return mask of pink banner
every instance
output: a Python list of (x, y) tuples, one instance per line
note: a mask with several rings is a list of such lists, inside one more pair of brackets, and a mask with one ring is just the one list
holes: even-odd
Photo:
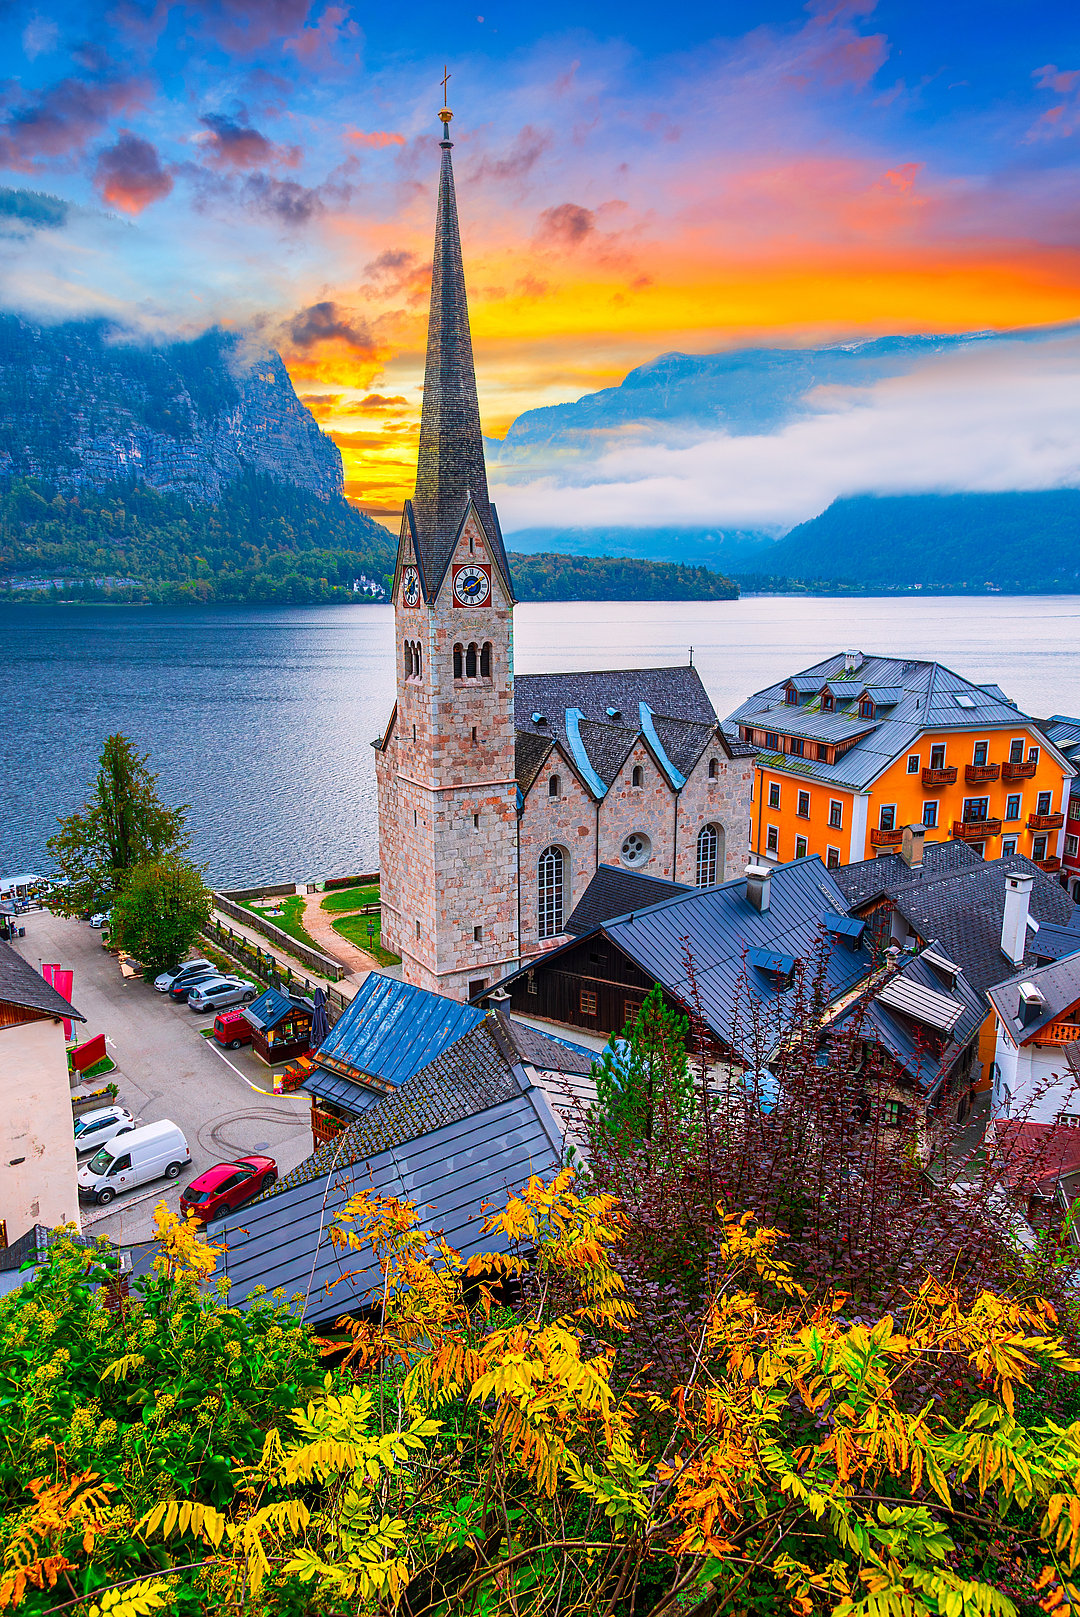
[[(73, 984), (73, 970), (63, 968), (58, 964), (42, 964), (42, 975), (47, 982), (70, 1003)], [(69, 1019), (64, 1019), (65, 1038), (69, 1041), (73, 1038), (73, 1025)]]

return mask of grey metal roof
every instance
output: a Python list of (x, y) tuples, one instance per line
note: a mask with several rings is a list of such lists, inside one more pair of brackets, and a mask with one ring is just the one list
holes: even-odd
[(1080, 766), (1080, 720), (1061, 715), (1054, 715), (1051, 719), (1041, 723), (1040, 727), (1051, 741), (1070, 761)]
[(899, 686), (866, 686), (865, 694), (878, 706), (887, 706), (896, 705), (903, 697), (903, 688)]
[(315, 1097), (325, 1099), (356, 1115), (382, 1100), (382, 1092), (353, 1082), (349, 1079), (316, 1066), (300, 1084), (299, 1088)]
[(257, 1029), (273, 1028), (291, 1012), (298, 1009), (311, 1014), (311, 1007), (301, 1000), (294, 999), (274, 988), (268, 988), (260, 996), (244, 1009), (244, 1015)]
[(404, 528), (412, 534), (426, 599), (433, 600), (444, 577), (464, 519), (471, 503), (483, 527), (494, 559), (512, 599), (512, 582), (499, 524), (489, 496), (477, 394), (451, 155), (451, 141), (441, 140), (441, 158), (424, 388), (415, 493), (405, 512)]
[(582, 937), (610, 918), (627, 914), (690, 890), (687, 886), (601, 863), (578, 903), (565, 924), (566, 932)]
[(830, 743), (850, 741), (853, 736), (868, 735), (881, 720), (868, 720), (847, 709), (838, 712), (824, 713), (814, 707), (798, 708), (784, 704), (765, 710), (753, 719), (753, 725), (779, 734), (825, 741)]
[[(795, 676), (796, 689), (805, 690), (813, 681), (818, 689), (827, 684), (841, 695), (850, 692), (847, 709), (856, 719), (858, 697), (866, 687), (881, 687), (902, 692), (893, 709), (880, 717), (874, 730), (831, 765), (784, 757), (761, 759), (794, 774), (864, 790), (893, 759), (907, 751), (924, 731), (937, 729), (1014, 730), (1032, 721), (996, 689), (974, 684), (940, 663), (870, 655), (863, 658), (856, 670), (846, 671), (842, 652)], [(785, 705), (784, 692), (791, 679), (785, 678), (751, 696), (724, 721), (729, 732), (741, 724), (783, 731), (788, 721), (781, 711), (800, 717), (816, 710), (816, 699), (798, 708)]]
[[(939, 950), (933, 946), (906, 962), (899, 974), (891, 978), (883, 990), (870, 997), (861, 1008), (867, 1035), (877, 1040), (925, 1093), (932, 1095), (976, 1033), (986, 1017), (986, 1003), (962, 974), (955, 977), (932, 963)], [(938, 1053), (920, 1029), (919, 1022), (937, 1012), (951, 1024), (946, 1031), (946, 1041)], [(935, 1027), (934, 1022), (924, 1021), (922, 1026)]]
[[(1080, 951), (1064, 958), (1040, 967), (1022, 969), (990, 989), (989, 998), (1015, 1043), (1027, 1043), (1045, 1026), (1080, 1003)], [(1046, 1003), (1042, 1014), (1025, 1027), (1019, 1026), (1020, 998), (1020, 984), (1032, 982), (1042, 995)]]
[(369, 1081), (375, 1088), (396, 1088), (483, 1020), (485, 1012), (415, 986), (371, 972), (313, 1057), (318, 1065), (347, 1078)]
[(8, 943), (0, 941), (0, 1002), (20, 1009), (40, 1011), (55, 1018), (60, 1017), (85, 1022), (85, 1018), (61, 995)]
[[(608, 920), (595, 931), (609, 939), (655, 981), (684, 1003), (692, 999), (686, 960), (687, 950), (692, 960), (703, 1014), (718, 1037), (739, 1045), (752, 1036), (750, 999), (780, 1017), (789, 1001), (788, 990), (778, 990), (761, 975), (748, 982), (743, 958), (752, 947), (773, 950), (800, 960), (813, 960), (823, 941), (822, 903), (840, 914), (847, 914), (847, 901), (816, 854), (778, 867), (770, 874), (771, 907), (763, 914), (747, 899), (745, 877), (706, 889), (695, 889), (624, 917)], [(830, 1002), (869, 976), (873, 964), (866, 948), (854, 950), (825, 936), (825, 995)], [(532, 964), (547, 967), (580, 942), (576, 939)]]
[[(441, 1231), (447, 1242), (466, 1258), (479, 1252), (508, 1250), (506, 1239), (481, 1233), (484, 1215), (534, 1175), (549, 1178), (561, 1167), (562, 1145), (551, 1108), (540, 1090), (521, 1091), (480, 1112), (470, 1112), (422, 1135), (360, 1157), (259, 1200), (211, 1226), (210, 1238), (227, 1243), (221, 1266), (232, 1282), (231, 1301), (242, 1308), (253, 1300), (250, 1295), (257, 1285), (305, 1298), (302, 1314), (312, 1323), (327, 1322), (368, 1304), (382, 1277), (374, 1260), (354, 1251), (340, 1252), (328, 1236), (336, 1213), (361, 1188), (417, 1203), (425, 1227)], [(393, 1103), (393, 1097), (374, 1108), (377, 1115)]]

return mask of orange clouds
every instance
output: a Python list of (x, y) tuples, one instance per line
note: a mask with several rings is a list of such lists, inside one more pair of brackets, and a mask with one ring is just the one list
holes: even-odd
[(129, 215), (136, 215), (149, 205), (168, 195), (173, 189), (174, 179), (164, 168), (153, 145), (128, 130), (121, 130), (115, 144), (100, 153), (94, 172), (94, 183), (103, 201)]
[(345, 131), (346, 138), (351, 142), (359, 146), (373, 150), (381, 150), (391, 146), (405, 146), (405, 137), (401, 134), (383, 131), (366, 132), (355, 128), (350, 128)]

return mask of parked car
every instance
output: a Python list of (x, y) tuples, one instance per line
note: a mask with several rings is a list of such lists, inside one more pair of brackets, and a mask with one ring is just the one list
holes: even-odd
[(168, 989), (169, 997), (178, 1002), (185, 1002), (190, 992), (202, 983), (207, 981), (220, 979), (222, 974), (219, 968), (213, 966), (209, 966), (190, 974), (181, 974)]
[(192, 1158), (181, 1128), (168, 1119), (139, 1128), (103, 1145), (78, 1171), (78, 1191), (80, 1199), (104, 1205), (112, 1202), (118, 1194), (159, 1178), (176, 1179)]
[(101, 929), (108, 919), (108, 912), (96, 912), (91, 916), (89, 924), (93, 929)]
[(211, 979), (199, 983), (187, 996), (189, 1007), (196, 1012), (215, 1010), (238, 1003), (249, 1003), (258, 997), (259, 990), (251, 981), (230, 975)]
[(127, 1108), (119, 1105), (111, 1105), (82, 1114), (74, 1122), (74, 1133), (77, 1155), (93, 1150), (107, 1141), (134, 1130), (139, 1126), (140, 1120), (135, 1119)]
[(184, 961), (159, 974), (154, 981), (155, 988), (160, 992), (165, 993), (170, 989), (179, 977), (186, 973), (190, 974), (200, 971), (213, 969), (210, 960), (200, 959)]
[(213, 1036), (216, 1042), (230, 1049), (237, 1049), (244, 1045), (252, 1042), (253, 1034), (252, 1026), (240, 1009), (233, 1009), (216, 1016), (213, 1025)]
[(216, 1165), (195, 1178), (180, 1194), (180, 1211), (182, 1215), (190, 1212), (201, 1221), (206, 1222), (247, 1202), (272, 1185), (278, 1179), (275, 1158), (253, 1155), (229, 1163)]

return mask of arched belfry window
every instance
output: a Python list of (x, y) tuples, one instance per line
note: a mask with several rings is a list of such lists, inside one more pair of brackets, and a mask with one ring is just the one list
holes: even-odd
[(490, 642), (485, 642), (482, 647), (480, 655), (480, 675), (482, 679), (489, 680), (491, 676), (492, 648)]
[(466, 677), (470, 679), (475, 679), (477, 675), (477, 647), (475, 643), (470, 643), (467, 649), (465, 663), (465, 669)]
[(698, 887), (707, 887), (717, 883), (718, 860), (720, 836), (717, 826), (709, 824), (702, 827), (698, 834), (697, 843), (696, 883)]
[(409, 641), (404, 641), (404, 655), (405, 677), (408, 679), (413, 677), (413, 658), (412, 643)]
[(455, 680), (461, 680), (463, 677), (463, 648), (462, 644), (456, 643), (453, 649), (453, 676)]
[(553, 938), (562, 932), (564, 917), (564, 877), (565, 857), (562, 849), (556, 846), (550, 846), (541, 854), (538, 865), (538, 934), (541, 939)]
[(406, 641), (404, 645), (405, 678), (411, 680), (420, 680), (422, 673), (422, 650), (420, 642)]

